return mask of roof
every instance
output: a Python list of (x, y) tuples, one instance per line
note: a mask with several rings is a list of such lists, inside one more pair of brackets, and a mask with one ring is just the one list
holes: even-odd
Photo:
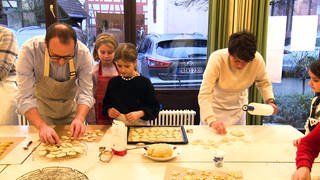
[(78, 18), (85, 19), (88, 15), (82, 7), (82, 4), (77, 0), (58, 0), (58, 3), (59, 5), (63, 10), (70, 18)]

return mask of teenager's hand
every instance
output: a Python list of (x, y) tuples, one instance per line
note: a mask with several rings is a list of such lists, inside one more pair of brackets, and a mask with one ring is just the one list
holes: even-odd
[(227, 133), (226, 128), (223, 122), (218, 120), (219, 121), (213, 121), (210, 125), (210, 127), (214, 129), (218, 134), (225, 134)]
[(131, 123), (139, 119), (144, 116), (144, 112), (142, 111), (135, 111), (131, 112), (127, 114), (126, 115), (127, 121)]

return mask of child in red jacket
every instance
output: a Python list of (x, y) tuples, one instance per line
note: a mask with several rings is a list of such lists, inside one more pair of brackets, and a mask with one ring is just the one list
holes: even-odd
[(315, 158), (317, 158), (318, 155), (320, 151), (320, 126), (317, 126), (313, 131), (303, 138), (301, 140), (297, 147), (296, 160), (296, 165), (297, 169), (292, 176), (292, 179), (295, 180), (306, 179), (310, 179), (310, 174), (312, 166), (313, 163)]
[[(310, 115), (307, 122), (308, 122), (309, 127), (312, 127), (311, 132), (301, 139), (295, 140), (294, 145), (297, 146), (296, 163), (297, 169), (292, 176), (292, 180), (310, 179), (310, 174), (312, 166), (314, 160), (318, 155), (320, 151), (320, 126), (316, 124), (318, 124), (318, 104), (314, 104), (320, 97), (316, 96), (313, 100)], [(309, 85), (316, 94), (320, 93), (320, 60), (313, 62), (309, 67), (309, 74), (310, 78)]]
[[(317, 60), (310, 64), (308, 74), (309, 72), (310, 79), (308, 84), (312, 89), (313, 92), (315, 92), (316, 96), (312, 99), (309, 116), (305, 124), (305, 135), (309, 134), (318, 124), (320, 121), (320, 105), (319, 107), (320, 101), (320, 60)], [(300, 139), (296, 139), (293, 143), (295, 147), (296, 146), (299, 144)]]

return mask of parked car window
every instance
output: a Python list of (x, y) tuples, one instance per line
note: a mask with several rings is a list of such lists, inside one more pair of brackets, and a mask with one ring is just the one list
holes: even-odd
[(149, 39), (145, 39), (142, 43), (138, 51), (141, 53), (145, 53), (148, 49), (148, 48), (150, 45), (150, 40)]
[(206, 40), (195, 40), (189, 39), (191, 40), (174, 40), (159, 42), (156, 51), (156, 53), (162, 56), (165, 56), (173, 58), (183, 57), (187, 58), (189, 57), (202, 56), (206, 55)]

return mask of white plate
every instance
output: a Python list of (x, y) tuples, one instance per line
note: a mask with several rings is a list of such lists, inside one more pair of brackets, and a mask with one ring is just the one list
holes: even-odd
[(159, 157), (154, 157), (147, 155), (147, 153), (146, 151), (143, 155), (146, 157), (155, 161), (160, 161), (158, 162), (164, 161), (168, 161), (173, 159), (177, 157), (180, 153), (177, 149), (177, 148), (176, 146), (172, 146), (172, 148), (174, 148), (172, 156), (163, 158)]

